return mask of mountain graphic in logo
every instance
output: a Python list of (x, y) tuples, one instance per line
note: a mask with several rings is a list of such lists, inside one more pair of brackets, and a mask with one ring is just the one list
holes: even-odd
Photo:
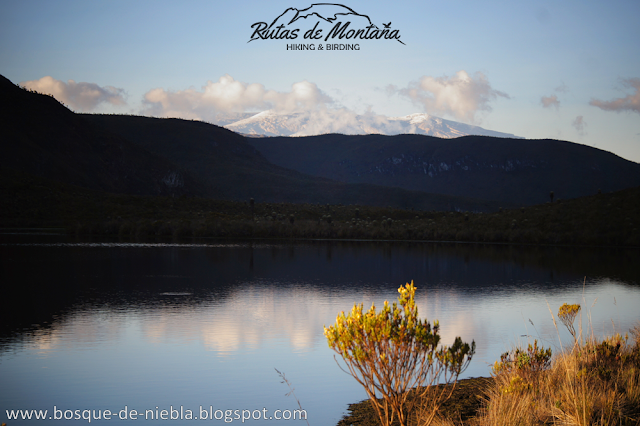
[(377, 28), (377, 26), (371, 22), (370, 18), (366, 15), (359, 14), (349, 7), (340, 4), (322, 3), (316, 3), (305, 9), (300, 10), (296, 8), (289, 8), (281, 15), (273, 21), (269, 28), (273, 27), (282, 17), (290, 16), (293, 11), (295, 13), (290, 21), (284, 25), (290, 25), (301, 19), (306, 19), (315, 15), (317, 17), (329, 23), (333, 23), (341, 17), (344, 16), (353, 15), (366, 18), (370, 25), (372, 25)]

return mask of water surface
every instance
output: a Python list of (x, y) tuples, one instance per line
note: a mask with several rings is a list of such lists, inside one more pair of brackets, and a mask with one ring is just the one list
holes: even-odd
[[(7, 419), (6, 410), (54, 410), (110, 410), (116, 414), (126, 407), (142, 413), (182, 408), (198, 415), (200, 406), (214, 410), (260, 410), (273, 417), (275, 410), (298, 410), (298, 404), (274, 369), (284, 372), (312, 425), (335, 425), (350, 404), (367, 397), (354, 380), (339, 369), (322, 333), (324, 325), (334, 324), (336, 314), (358, 303), (381, 306), (383, 301), (397, 299), (397, 287), (413, 279), (418, 288), (417, 299), (421, 316), (439, 320), (445, 345), (458, 336), (477, 343), (477, 354), (463, 377), (489, 376), (491, 364), (515, 343), (535, 338), (560, 351), (559, 341), (570, 342), (566, 330), (555, 328), (551, 317), (562, 303), (579, 303), (584, 306), (583, 330), (600, 335), (616, 331), (625, 332), (639, 319), (638, 250), (588, 249), (461, 244), (334, 242), (277, 243), (193, 241), (189, 243), (156, 242), (141, 244), (112, 241), (74, 241), (62, 236), (4, 235), (1, 241), (3, 288), (15, 288), (20, 295), (10, 301), (21, 307), (22, 313), (6, 320), (0, 351), (0, 419), (11, 425), (24, 422)], [(136, 420), (122, 421), (114, 417), (110, 422), (155, 424), (169, 421)], [(82, 424), (87, 420), (50, 420), (51, 424)], [(269, 424), (289, 424), (294, 420), (271, 420)], [(171, 424), (189, 424), (185, 419)]]

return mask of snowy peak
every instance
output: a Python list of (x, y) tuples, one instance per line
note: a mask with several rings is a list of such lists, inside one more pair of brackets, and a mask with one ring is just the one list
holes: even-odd
[(469, 135), (476, 135), (513, 138), (519, 138), (513, 134), (494, 131), (475, 126), (444, 119), (424, 113), (416, 113), (400, 117), (388, 117), (380, 115), (362, 115), (350, 114), (338, 111), (308, 112), (303, 112), (288, 114), (281, 114), (271, 109), (231, 123), (222, 124), (227, 128), (237, 133), (258, 136), (304, 136), (331, 133), (354, 134), (381, 134), (386, 135), (409, 134), (421, 134), (444, 138), (454, 138)]
[(401, 117), (391, 117), (390, 120), (404, 121), (408, 120), (411, 124), (415, 124), (423, 122), (429, 119), (430, 118), (429, 114), (425, 113), (416, 113), (408, 115)]
[(469, 135), (477, 135), (501, 137), (519, 138), (512, 134), (488, 130), (481, 127), (444, 119), (424, 113), (416, 113), (401, 117), (390, 117), (388, 121), (396, 123), (402, 127), (401, 133), (410, 134), (424, 134), (444, 138), (451, 138)]
[(288, 114), (287, 115), (279, 114), (272, 110), (266, 110), (245, 119), (224, 126), (228, 129), (238, 133), (256, 136), (260, 135), (269, 136), (290, 136), (300, 131), (307, 123), (308, 119), (300, 113)]

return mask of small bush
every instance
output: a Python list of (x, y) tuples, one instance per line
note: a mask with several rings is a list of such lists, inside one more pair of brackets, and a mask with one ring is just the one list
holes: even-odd
[(511, 351), (503, 353), (500, 360), (495, 363), (492, 371), (494, 375), (507, 374), (511, 376), (511, 381), (516, 378), (517, 386), (521, 386), (529, 388), (536, 383), (541, 372), (549, 369), (551, 365), (552, 350), (549, 348), (546, 349), (538, 347), (538, 342), (536, 339), (533, 344), (529, 344), (527, 349), (517, 348)]
[(451, 347), (440, 346), (439, 324), (436, 320), (432, 326), (427, 320), (420, 320), (414, 299), (415, 288), (413, 282), (397, 289), (400, 294), (398, 301), (391, 306), (386, 300), (382, 309), (378, 314), (374, 304), (367, 312), (363, 312), (363, 304), (355, 305), (349, 314), (341, 313), (336, 320), (336, 324), (323, 329), (330, 347), (342, 357), (347, 366), (346, 372), (353, 376), (365, 389), (383, 426), (389, 426), (396, 418), (401, 426), (407, 426), (407, 413), (411, 413), (416, 402), (421, 401), (426, 410), (419, 410), (423, 421), (428, 425), (437, 412), (438, 406), (451, 395), (451, 391), (436, 391), (431, 387), (442, 377), (446, 383), (456, 382), (460, 373), (466, 369), (475, 351), (475, 341), (470, 346), (457, 337)]
[[(501, 360), (494, 365), (495, 386), (488, 392), (486, 405), (475, 420), (475, 426), (494, 425), (536, 425), (545, 424), (568, 425), (614, 425), (623, 426), (640, 424), (640, 347), (638, 343), (640, 323), (630, 333), (637, 339), (634, 346), (628, 345), (628, 339), (617, 334), (600, 341), (592, 339), (583, 342), (576, 339), (572, 350), (560, 353), (551, 359), (551, 351), (536, 347), (536, 341), (526, 349), (518, 348), (502, 355)], [(572, 325), (580, 305), (565, 305), (560, 308), (559, 316), (566, 319), (562, 323)]]

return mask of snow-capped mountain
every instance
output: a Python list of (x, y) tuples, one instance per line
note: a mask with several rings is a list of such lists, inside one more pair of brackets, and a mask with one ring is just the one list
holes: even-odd
[(295, 135), (304, 128), (308, 121), (308, 117), (300, 113), (288, 114), (287, 115), (279, 114), (271, 110), (267, 110), (256, 114), (248, 118), (223, 126), (237, 133), (249, 135), (282, 136), (288, 136)]
[(388, 134), (424, 134), (444, 138), (453, 138), (468, 135), (477, 135), (514, 138), (520, 138), (513, 134), (494, 131), (485, 129), (481, 127), (444, 119), (424, 113), (416, 113), (401, 117), (391, 117), (387, 120), (398, 124), (402, 127), (402, 131), (395, 133), (385, 133)]
[(228, 113), (221, 113), (216, 116), (213, 121), (219, 126), (225, 126), (253, 116), (255, 115), (255, 112), (251, 113), (236, 113), (230, 112)]
[(229, 124), (224, 123), (225, 127), (237, 133), (254, 136), (304, 136), (331, 133), (354, 134), (383, 134), (387, 135), (406, 134), (422, 134), (445, 138), (454, 138), (467, 135), (479, 135), (499, 137), (519, 138), (512, 134), (488, 130), (481, 127), (448, 120), (422, 113), (411, 114), (403, 117), (389, 117), (378, 115), (357, 115), (346, 112), (325, 112), (282, 114), (272, 110), (267, 110)]

